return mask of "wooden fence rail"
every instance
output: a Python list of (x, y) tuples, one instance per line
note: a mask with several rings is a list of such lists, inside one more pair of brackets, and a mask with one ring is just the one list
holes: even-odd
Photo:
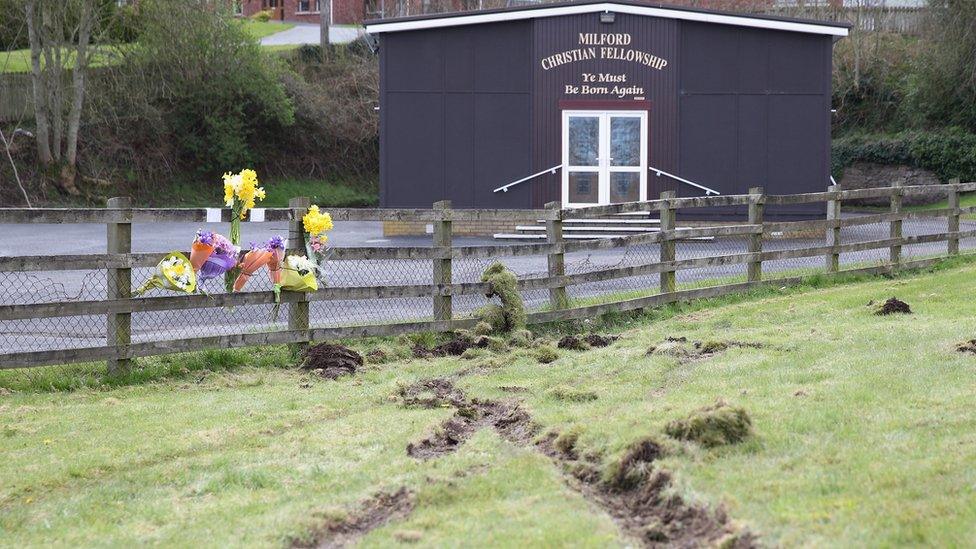
[[(106, 225), (107, 247), (106, 254), (0, 257), (0, 273), (82, 270), (105, 270), (107, 278), (105, 299), (0, 305), (0, 322), (56, 318), (105, 316), (105, 346), (7, 353), (0, 347), (0, 369), (6, 369), (105, 360), (111, 372), (126, 370), (139, 357), (208, 349), (280, 344), (302, 347), (313, 341), (345, 337), (387, 336), (420, 331), (447, 331), (472, 327), (477, 319), (456, 317), (453, 296), (485, 295), (490, 286), (481, 282), (454, 282), (453, 261), (543, 255), (548, 265), (544, 275), (519, 279), (521, 291), (549, 291), (549, 310), (529, 313), (530, 324), (591, 317), (605, 312), (637, 309), (678, 301), (726, 294), (769, 283), (783, 285), (801, 281), (797, 276), (764, 281), (763, 262), (792, 259), (824, 257), (826, 273), (841, 272), (841, 254), (888, 249), (887, 264), (853, 269), (859, 272), (882, 272), (931, 264), (935, 259), (905, 261), (903, 246), (946, 241), (948, 256), (958, 255), (961, 239), (976, 238), (976, 229), (960, 230), (960, 216), (976, 213), (976, 207), (960, 207), (960, 194), (976, 190), (976, 184), (953, 181), (948, 185), (891, 187), (849, 190), (832, 187), (825, 192), (790, 195), (765, 195), (762, 188), (752, 188), (747, 195), (683, 198), (664, 192), (658, 200), (564, 210), (556, 202), (530, 214), (546, 221), (546, 243), (458, 247), (452, 239), (452, 221), (525, 218), (526, 211), (486, 210), (453, 210), (449, 202), (439, 202), (430, 209), (331, 209), (334, 220), (391, 220), (430, 221), (433, 225), (432, 247), (336, 248), (330, 261), (413, 260), (430, 261), (430, 283), (322, 288), (312, 294), (281, 292), (281, 302), (288, 305), (287, 328), (263, 332), (139, 342), (132, 342), (132, 315), (138, 313), (268, 305), (276, 302), (271, 291), (132, 298), (132, 269), (156, 266), (161, 253), (131, 252), (133, 224), (162, 222), (227, 222), (230, 216), (227, 209), (150, 209), (129, 207), (128, 198), (111, 199), (106, 209), (0, 209), (0, 223), (97, 223)], [(376, 300), (393, 298), (429, 298), (432, 320), (331, 327), (313, 327), (310, 317), (311, 304), (319, 302)], [(598, 240), (563, 241), (564, 220), (640, 211), (660, 213), (660, 231)], [(656, 295), (582, 307), (572, 307), (566, 287), (655, 274), (660, 275), (660, 289)], [(641, 264), (566, 274), (566, 255), (658, 243), (659, 257)], [(677, 290), (677, 271), (745, 264), (745, 282), (688, 290)], [(682, 209), (747, 206), (749, 215), (742, 223), (676, 229), (676, 212)], [(250, 221), (289, 222), (289, 251), (301, 253), (304, 246), (301, 218), (309, 204), (308, 199), (296, 197), (287, 208), (256, 210)], [(744, 252), (678, 259), (677, 248), (689, 238), (736, 238), (744, 241)], [(826, 202), (826, 218), (789, 221), (768, 220), (768, 206)], [(825, 236), (821, 242), (782, 250), (770, 249), (765, 244), (774, 234), (817, 231)], [(844, 201), (882, 196), (890, 199), (890, 211), (841, 217)], [(902, 206), (903, 197), (934, 190), (945, 193), (949, 207), (907, 211)], [(845, 243), (841, 241), (841, 229), (888, 223), (887, 238)], [(904, 236), (903, 222), (918, 219), (946, 219), (945, 232)]]

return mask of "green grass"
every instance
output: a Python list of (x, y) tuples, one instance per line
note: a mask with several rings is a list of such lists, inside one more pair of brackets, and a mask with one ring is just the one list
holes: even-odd
[[(307, 196), (311, 198), (313, 203), (323, 207), (375, 207), (378, 202), (378, 193), (373, 184), (357, 181), (348, 183), (325, 180), (287, 178), (260, 182), (267, 194), (266, 199), (259, 203), (259, 207), (276, 208), (288, 207), (289, 198)], [(164, 196), (147, 196), (140, 199), (152, 206), (163, 207), (213, 207), (219, 205), (223, 194), (222, 184), (218, 179), (210, 187), (199, 183), (174, 183)]]
[(254, 38), (259, 39), (294, 28), (295, 24), (291, 23), (270, 21), (266, 22), (262, 22), (250, 19), (242, 19), (241, 23), (248, 34)]
[[(948, 208), (948, 200), (946, 199), (928, 205), (906, 206), (902, 208), (905, 211), (916, 212), (937, 209), (943, 209)], [(960, 208), (972, 207), (976, 206), (976, 193), (963, 193), (959, 195)], [(882, 212), (890, 209), (886, 207), (850, 207), (854, 211)], [(959, 217), (966, 220), (976, 220), (976, 214), (964, 214)]]
[[(31, 71), (30, 49), (25, 49), (18, 50), (0, 51), (0, 73), (27, 73)], [(117, 63), (120, 55), (133, 46), (130, 44), (107, 46), (94, 46), (91, 51), (89, 64), (93, 67), (105, 66), (113, 63)], [(252, 20), (242, 20), (240, 23), (249, 35), (258, 40), (267, 36), (293, 28), (295, 24), (280, 22), (260, 22)], [(65, 67), (72, 67), (74, 63), (75, 53), (72, 49), (64, 53), (63, 63)], [(297, 46), (287, 45), (289, 46), (266, 46), (267, 51), (283, 51), (296, 48)]]
[[(726, 509), (771, 546), (972, 546), (976, 541), (976, 436), (976, 357), (954, 352), (955, 343), (976, 337), (971, 297), (976, 291), (976, 264), (966, 257), (926, 272), (887, 278), (850, 277), (840, 284), (818, 278), (802, 289), (763, 288), (747, 294), (673, 305), (613, 324), (623, 337), (610, 348), (579, 353), (559, 350), (559, 360), (544, 367), (521, 352), (479, 359), (404, 360), (367, 368), (363, 374), (331, 383), (287, 368), (292, 361), (282, 347), (140, 360), (144, 374), (109, 379), (89, 366), (0, 373), (0, 423), (5, 458), (0, 462), (0, 537), (5, 545), (285, 545), (379, 490), (405, 486), (417, 492), (418, 507), (407, 517), (369, 533), (362, 546), (388, 546), (407, 536), (425, 545), (613, 546), (625, 544), (610, 518), (570, 489), (550, 461), (482, 430), (453, 454), (423, 463), (405, 456), (406, 445), (427, 435), (452, 413), (447, 409), (404, 409), (390, 399), (398, 385), (483, 364), (483, 372), (461, 376), (458, 383), (471, 397), (513, 399), (503, 386), (525, 387), (516, 396), (546, 429), (579, 432), (579, 445), (610, 467), (630, 443), (650, 435), (671, 450), (663, 465), (675, 472), (679, 492)], [(756, 433), (745, 443), (710, 450), (666, 438), (664, 425), (720, 398), (747, 409)], [(733, 348), (709, 358), (687, 363), (645, 352), (668, 336), (761, 343), (764, 348)], [(895, 295), (913, 306), (912, 316), (878, 317), (869, 305)], [(363, 351), (374, 346), (405, 347), (396, 339), (353, 342)], [(555, 399), (558, 391), (592, 391), (597, 399)]]

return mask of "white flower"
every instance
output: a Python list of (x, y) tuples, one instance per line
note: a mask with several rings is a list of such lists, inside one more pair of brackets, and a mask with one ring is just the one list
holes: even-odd
[(316, 265), (305, 256), (301, 256), (291, 255), (293, 256), (288, 256), (286, 260), (289, 268), (300, 273), (307, 273), (313, 271)]

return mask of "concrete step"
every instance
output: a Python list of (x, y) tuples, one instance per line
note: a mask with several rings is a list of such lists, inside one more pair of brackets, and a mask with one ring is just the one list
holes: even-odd
[[(607, 226), (603, 225), (595, 226), (568, 226), (564, 225), (563, 228), (564, 233), (581, 232), (597, 232), (602, 233), (606, 232), (625, 233), (636, 233), (659, 232), (661, 228), (657, 227), (613, 226)], [(530, 225), (520, 225), (515, 227), (517, 232), (545, 232), (546, 226)]]
[[(564, 227), (570, 225), (595, 225), (599, 224), (608, 225), (641, 226), (651, 226), (660, 224), (660, 220), (655, 218), (639, 219), (630, 219), (622, 218), (620, 219), (571, 219), (563, 220)], [(540, 219), (537, 222), (544, 225), (545, 221)]]
[[(493, 238), (497, 240), (546, 240), (546, 234), (526, 233), (494, 233)], [(592, 234), (572, 233), (563, 235), (563, 240), (583, 240), (604, 239), (625, 236), (620, 234)], [(694, 237), (696, 238), (679, 239), (683, 241), (709, 241), (714, 240), (714, 237)]]

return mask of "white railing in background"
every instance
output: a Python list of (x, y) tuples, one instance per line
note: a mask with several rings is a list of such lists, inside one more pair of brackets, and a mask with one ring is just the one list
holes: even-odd
[(663, 175), (675, 180), (692, 186), (705, 191), (707, 196), (711, 194), (720, 195), (721, 193), (715, 190), (670, 173), (653, 167), (648, 168), (659, 177)]
[(560, 164), (531, 175), (495, 189), (493, 192), (508, 192), (508, 188), (530, 180), (547, 173), (555, 174), (557, 170), (561, 169), (564, 165)]

